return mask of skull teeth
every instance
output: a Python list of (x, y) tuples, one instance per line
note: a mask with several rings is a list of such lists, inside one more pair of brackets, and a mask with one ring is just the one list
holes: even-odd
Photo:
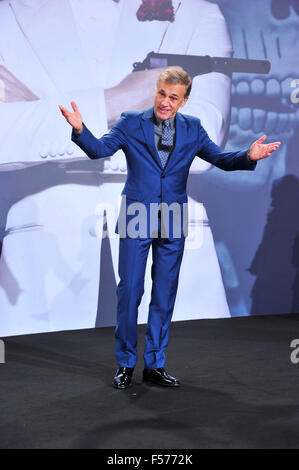
[(254, 78), (250, 80), (240, 79), (233, 79), (232, 86), (232, 91), (233, 95), (240, 96), (259, 96), (264, 95), (268, 97), (284, 97), (289, 98), (292, 90), (291, 83), (294, 79), (294, 77), (286, 77), (281, 80), (274, 76), (265, 79), (261, 78)]
[[(285, 77), (280, 80), (275, 77), (270, 77), (266, 79), (260, 78), (255, 78), (251, 80), (238, 79), (234, 79), (232, 85), (232, 99), (231, 126), (236, 126), (245, 131), (251, 130), (257, 134), (264, 132), (267, 134), (279, 134), (292, 132), (298, 121), (299, 115), (299, 111), (291, 102), (290, 98), (292, 90), (291, 83), (294, 77)], [(261, 106), (258, 105), (261, 100)], [(232, 131), (231, 135), (235, 134)]]
[(295, 126), (298, 122), (299, 114), (298, 112), (288, 113), (279, 113), (271, 111), (266, 111), (262, 109), (245, 107), (243, 108), (232, 107), (231, 120), (231, 126), (237, 126), (244, 131), (248, 130), (252, 130), (257, 134), (261, 132), (268, 134), (275, 134), (288, 133), (293, 130)]

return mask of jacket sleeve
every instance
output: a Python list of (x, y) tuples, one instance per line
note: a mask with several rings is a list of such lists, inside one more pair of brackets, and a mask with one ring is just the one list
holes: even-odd
[(126, 113), (122, 113), (120, 118), (111, 129), (108, 133), (105, 134), (99, 139), (94, 136), (83, 123), (83, 129), (80, 135), (77, 135), (72, 131), (72, 141), (78, 145), (86, 154), (89, 158), (94, 159), (109, 157), (111, 156), (120, 149), (125, 149), (127, 140), (126, 137)]
[(219, 168), (226, 171), (243, 170), (254, 170), (256, 166), (256, 162), (251, 162), (248, 157), (248, 150), (240, 151), (224, 151), (210, 139), (207, 133), (203, 127), (199, 124), (199, 149), (196, 155), (204, 160), (209, 162)]

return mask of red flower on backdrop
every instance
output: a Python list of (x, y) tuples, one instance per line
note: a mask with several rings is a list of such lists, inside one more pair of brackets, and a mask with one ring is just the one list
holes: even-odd
[(142, 3), (137, 12), (136, 15), (139, 21), (147, 21), (147, 20), (151, 21), (156, 20), (174, 22), (174, 11), (172, 3), (172, 0), (142, 0)]

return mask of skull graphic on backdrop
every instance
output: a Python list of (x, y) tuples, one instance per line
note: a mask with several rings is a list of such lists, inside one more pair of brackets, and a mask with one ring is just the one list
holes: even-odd
[[(296, 151), (298, 140), (299, 106), (292, 97), (294, 82), (298, 77), (298, 48), (299, 2), (295, 0), (253, 0), (249, 3), (244, 0), (218, 0), (218, 4), (226, 18), (231, 35), (235, 57), (254, 59), (267, 59), (272, 63), (269, 75), (259, 76), (233, 73), (231, 119), (226, 148), (235, 150), (254, 140), (265, 133), (269, 139), (283, 142), (275, 157), (257, 165), (254, 179), (245, 173), (235, 174), (225, 174), (215, 169), (201, 177), (201, 189), (207, 204), (230, 309), (231, 315), (241, 315), (291, 312), (295, 294), (293, 286), (295, 275), (293, 256), (293, 248), (299, 229), (295, 214), (299, 203), (295, 186), (299, 172)], [(295, 174), (289, 187), (281, 182), (290, 174)], [(273, 198), (273, 187), (280, 187), (282, 192), (275, 191), (275, 202)], [(283, 287), (282, 278), (288, 279), (288, 289)], [(279, 293), (280, 301), (272, 294), (275, 290)], [(287, 202), (287, 218), (284, 209), (284, 198)], [(273, 205), (277, 209), (273, 218)], [(213, 181), (213, 192), (209, 189)], [(278, 244), (272, 244), (275, 237)], [(273, 235), (268, 237), (269, 229)]]

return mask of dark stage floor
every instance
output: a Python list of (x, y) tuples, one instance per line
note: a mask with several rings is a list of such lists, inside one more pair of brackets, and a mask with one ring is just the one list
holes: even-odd
[(110, 384), (116, 367), (114, 357), (114, 328), (105, 328), (21, 336), (5, 338), (6, 364), (0, 364), (1, 383), (0, 392), (0, 448), (175, 449), (233, 448), (299, 448), (299, 365), (291, 362), (291, 341), (299, 337), (299, 315), (277, 315), (210, 320), (202, 320), (173, 323), (167, 357), (167, 370), (181, 379), (183, 385), (177, 389), (160, 388), (143, 384), (141, 380), (144, 326), (139, 326), (139, 363), (135, 371), (134, 386), (124, 391), (115, 390)]

